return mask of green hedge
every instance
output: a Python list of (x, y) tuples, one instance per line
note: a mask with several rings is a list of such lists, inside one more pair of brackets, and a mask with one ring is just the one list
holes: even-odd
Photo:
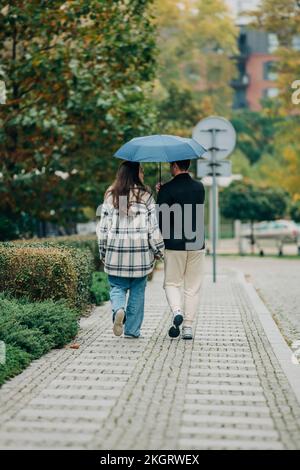
[(94, 270), (101, 270), (101, 263), (100, 261), (98, 244), (96, 236), (86, 235), (87, 236), (77, 235), (73, 235), (71, 236), (64, 236), (45, 238), (25, 240), (17, 240), (13, 243), (32, 246), (37, 244), (40, 245), (42, 244), (47, 246), (47, 245), (51, 244), (51, 246), (63, 246), (69, 248), (73, 248), (85, 250), (89, 250), (94, 264)]
[(6, 348), (6, 363), (0, 366), (0, 386), (7, 379), (21, 372), (31, 361), (40, 357), (51, 349), (63, 346), (75, 337), (78, 331), (78, 310), (70, 308), (64, 301), (55, 302), (49, 301), (31, 303), (23, 299), (20, 300), (9, 298), (1, 293), (0, 298), (0, 340), (5, 342)]
[(94, 272), (93, 275), (92, 279), (91, 294), (92, 300), (96, 305), (100, 305), (103, 302), (109, 300), (109, 285), (108, 281), (107, 274), (103, 272)]
[(16, 243), (2, 243), (0, 246), (0, 290), (8, 292), (17, 298), (26, 297), (30, 300), (35, 301), (50, 299), (54, 300), (65, 299), (71, 306), (83, 309), (90, 301), (90, 293), (91, 279), (93, 268), (92, 258), (89, 250), (77, 249), (70, 247), (59, 246), (55, 244), (47, 243), (20, 244)]

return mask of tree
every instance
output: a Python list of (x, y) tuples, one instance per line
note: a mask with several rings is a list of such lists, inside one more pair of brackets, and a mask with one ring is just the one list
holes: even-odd
[(292, 219), (293, 220), (297, 223), (300, 223), (300, 200), (297, 200), (292, 203), (290, 211), (290, 215)]
[(277, 35), (278, 41), (278, 48), (275, 53), (278, 59), (276, 62), (276, 70), (278, 74), (277, 84), (279, 89), (279, 95), (277, 99), (281, 105), (281, 111), (284, 113), (295, 113), (295, 106), (292, 102), (291, 97), (292, 92), (291, 85), (299, 76), (300, 72), (300, 58), (299, 51), (294, 46), (294, 42), (300, 34), (300, 2), (297, 0), (262, 0), (258, 9), (252, 13), (254, 26)]
[(118, 161), (112, 158), (112, 154), (125, 140), (151, 131), (155, 123), (155, 110), (150, 100), (151, 86), (155, 69), (155, 43), (150, 0), (116, 1), (83, 0), (42, 2), (31, 1), (6, 2), (0, 11), (0, 57), (8, 94), (7, 105), (0, 105), (0, 209), (8, 219), (15, 220), (26, 214), (36, 220), (51, 221), (65, 225), (80, 218), (84, 207), (97, 207), (104, 190), (113, 177)]
[(242, 151), (252, 165), (259, 161), (263, 154), (267, 154), (272, 155), (274, 152), (274, 139), (278, 129), (278, 127), (283, 121), (283, 117), (277, 115), (279, 113), (270, 113), (270, 108), (266, 108), (259, 112), (248, 110), (235, 111), (232, 116), (231, 121), (238, 135), (237, 148)]
[(286, 212), (288, 203), (288, 196), (286, 192), (281, 189), (266, 187), (259, 187), (247, 182), (241, 182), (237, 181), (232, 184), (222, 192), (220, 208), (223, 216), (230, 219), (237, 219), (246, 222), (250, 222), (251, 232), (251, 244), (253, 248), (255, 242), (254, 233), (254, 222), (272, 220), (280, 218), (284, 216)]
[(185, 89), (181, 90), (176, 83), (170, 83), (167, 97), (158, 102), (159, 119), (164, 123), (164, 132), (184, 136), (186, 132), (186, 129), (192, 128), (203, 116), (203, 111), (201, 108), (201, 104), (196, 100), (191, 90)]
[[(267, 120), (262, 126), (263, 143), (261, 147), (261, 156), (255, 168), (256, 178), (268, 185), (273, 185), (288, 191), (294, 200), (300, 196), (300, 144), (299, 140), (300, 130), (300, 116), (299, 107), (292, 102), (292, 94), (294, 90), (291, 85), (300, 75), (300, 59), (299, 48), (295, 47), (300, 35), (300, 0), (262, 0), (256, 11), (249, 14), (253, 17), (253, 26), (268, 32), (276, 34), (278, 39), (278, 48), (274, 52), (277, 59), (274, 63), (277, 79), (273, 86), (279, 89), (279, 95), (271, 100), (272, 108), (263, 107), (262, 116), (266, 116)], [(249, 144), (248, 151), (252, 153), (252, 136), (261, 133), (251, 132), (250, 138), (241, 136), (241, 144), (245, 140), (244, 152), (247, 152), (247, 140)], [(268, 117), (271, 118), (268, 124)]]
[(278, 187), (289, 192), (293, 199), (297, 199), (300, 195), (300, 147), (299, 134), (300, 128), (299, 123), (297, 126), (296, 118), (292, 117), (287, 117), (277, 130), (274, 137), (273, 154), (269, 155), (263, 155), (258, 164), (256, 170), (256, 174), (258, 179), (268, 185)]
[(273, 32), (277, 34), (280, 44), (289, 48), (291, 47), (294, 36), (298, 34), (300, 30), (300, 4), (299, 0), (261, 0), (261, 1), (257, 9), (248, 14), (253, 17), (255, 25), (259, 26), (262, 30)]
[[(233, 61), (229, 58), (236, 52), (236, 44), (237, 30), (223, 0), (185, 0), (181, 2), (176, 2), (168, 0), (162, 2), (157, 0), (155, 4), (157, 10), (159, 62), (158, 77), (159, 81), (158, 92), (158, 101), (163, 101), (162, 106), (164, 111), (160, 116), (161, 123), (168, 129), (171, 123), (173, 129), (181, 129), (181, 133), (189, 136), (191, 127), (196, 124), (198, 118), (208, 114), (218, 113), (228, 115), (232, 101), (232, 90), (229, 83), (235, 72)], [(183, 106), (184, 112), (189, 108), (192, 99), (193, 103), (190, 112), (190, 119), (184, 121), (184, 127), (180, 116), (182, 108), (177, 108), (175, 115), (172, 103), (174, 93)], [(166, 113), (168, 103), (170, 107), (169, 113)], [(192, 125), (188, 121), (193, 121)]]

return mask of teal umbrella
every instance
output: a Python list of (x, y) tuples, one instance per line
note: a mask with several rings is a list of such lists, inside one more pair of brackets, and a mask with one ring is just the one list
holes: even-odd
[(203, 146), (193, 139), (180, 137), (171, 135), (150, 135), (148, 136), (134, 138), (125, 144), (115, 153), (115, 157), (134, 162), (155, 162), (160, 163), (160, 181), (161, 179), (161, 162), (172, 162), (180, 160), (195, 159), (200, 157), (207, 151)]

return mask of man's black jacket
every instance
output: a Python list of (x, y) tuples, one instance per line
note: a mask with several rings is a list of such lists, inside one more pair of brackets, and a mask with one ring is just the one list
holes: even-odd
[[(180, 173), (167, 183), (163, 184), (158, 194), (157, 201), (160, 210), (159, 217), (159, 225), (163, 235), (166, 249), (183, 251), (187, 250), (189, 251), (204, 249), (204, 236), (200, 236), (201, 230), (204, 235), (204, 217), (200, 217), (199, 205), (204, 205), (205, 197), (205, 191), (202, 183), (192, 179), (188, 173)], [(162, 208), (163, 203), (170, 207), (177, 203), (181, 209), (181, 214), (180, 221), (175, 220), (173, 210), (170, 214), (170, 237), (165, 238), (165, 228), (164, 224), (168, 223), (166, 218), (166, 214)], [(180, 237), (178, 239), (178, 225), (179, 221), (182, 229)], [(195, 232), (196, 236), (192, 237), (188, 236), (191, 231)], [(183, 229), (185, 222), (185, 231)]]

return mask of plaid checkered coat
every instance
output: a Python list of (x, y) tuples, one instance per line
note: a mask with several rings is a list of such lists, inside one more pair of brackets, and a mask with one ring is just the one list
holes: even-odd
[(150, 273), (153, 269), (155, 257), (163, 257), (164, 243), (158, 225), (154, 198), (147, 192), (141, 193), (141, 201), (137, 202), (135, 189), (133, 189), (129, 195), (130, 204), (129, 211), (126, 210), (127, 206), (125, 201), (125, 210), (122, 210), (122, 203), (120, 203), (120, 210), (113, 207), (112, 196), (108, 193), (102, 206), (100, 221), (97, 226), (97, 235), (100, 254), (100, 258), (103, 262), (105, 272), (111, 275), (125, 277), (141, 277)]

